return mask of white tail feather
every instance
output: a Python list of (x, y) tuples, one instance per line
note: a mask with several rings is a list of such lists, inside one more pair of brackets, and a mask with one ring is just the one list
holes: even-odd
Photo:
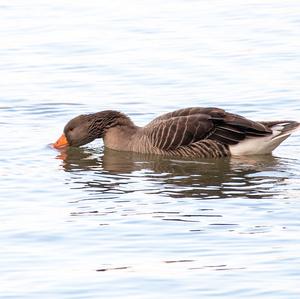
[(298, 126), (294, 126), (290, 129), (288, 129), (289, 123), (281, 123), (271, 127), (272, 131), (271, 135), (263, 137), (249, 137), (235, 145), (231, 145), (229, 148), (232, 155), (250, 155), (265, 154), (269, 154), (277, 147), (295, 131), (300, 130), (300, 123)]

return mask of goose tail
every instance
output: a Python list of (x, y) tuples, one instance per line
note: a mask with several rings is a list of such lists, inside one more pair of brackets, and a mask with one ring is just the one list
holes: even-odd
[(262, 124), (271, 130), (271, 134), (263, 137), (249, 137), (235, 145), (231, 145), (229, 148), (232, 155), (248, 155), (265, 154), (269, 154), (294, 132), (300, 129), (300, 123), (295, 121), (278, 121), (266, 122), (262, 121), (261, 124)]
[(272, 139), (280, 139), (284, 137), (288, 137), (294, 132), (300, 129), (300, 123), (295, 121), (281, 121), (273, 122), (260, 122), (264, 125), (271, 129), (273, 133), (272, 135)]

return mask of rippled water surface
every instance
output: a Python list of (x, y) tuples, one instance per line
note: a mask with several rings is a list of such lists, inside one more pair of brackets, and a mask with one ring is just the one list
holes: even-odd
[(81, 148), (58, 152), (48, 145), (58, 138), (66, 122), (72, 117), (82, 113), (111, 109), (124, 111), (140, 126), (162, 113), (186, 106), (218, 106), (257, 120), (286, 119), (300, 119), (300, 4), (296, 1), (142, 1), (33, 1), (13, 1), (1, 2), (0, 35), (0, 125), (0, 189), (1, 205), (0, 248), (0, 298), (136, 298), (140, 299), (185, 298), (300, 298), (300, 135), (294, 134), (269, 156), (193, 161), (117, 152), (103, 148), (101, 140)]

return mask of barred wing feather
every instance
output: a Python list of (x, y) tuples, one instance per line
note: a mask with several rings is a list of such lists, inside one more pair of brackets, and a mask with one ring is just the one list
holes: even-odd
[(154, 147), (165, 150), (173, 150), (183, 146), (187, 146), (205, 139), (209, 139), (225, 145), (233, 145), (238, 143), (248, 137), (253, 137), (266, 136), (271, 134), (271, 130), (263, 124), (249, 120), (241, 116), (225, 112), (224, 110), (216, 108), (186, 108), (165, 114), (155, 119), (144, 128), (145, 135), (146, 134)]

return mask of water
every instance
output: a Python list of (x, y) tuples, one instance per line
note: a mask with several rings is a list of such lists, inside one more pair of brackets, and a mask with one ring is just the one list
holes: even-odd
[(183, 1), (42, 1), (13, 1), (1, 4), (0, 35), (1, 39), (0, 56), (0, 111), (1, 241), (0, 246), (1, 298), (211, 298), (300, 298), (300, 225), (299, 218), (300, 200), (300, 136), (294, 134), (274, 152), (273, 156), (190, 161), (116, 152), (105, 149), (100, 141), (61, 153), (47, 146), (59, 137), (65, 123), (71, 118), (82, 113), (107, 109), (117, 109), (130, 115), (141, 126), (161, 113), (188, 106), (219, 106), (254, 119), (300, 119), (299, 97), (300, 35), (299, 16), (300, 4), (295, 1)]

